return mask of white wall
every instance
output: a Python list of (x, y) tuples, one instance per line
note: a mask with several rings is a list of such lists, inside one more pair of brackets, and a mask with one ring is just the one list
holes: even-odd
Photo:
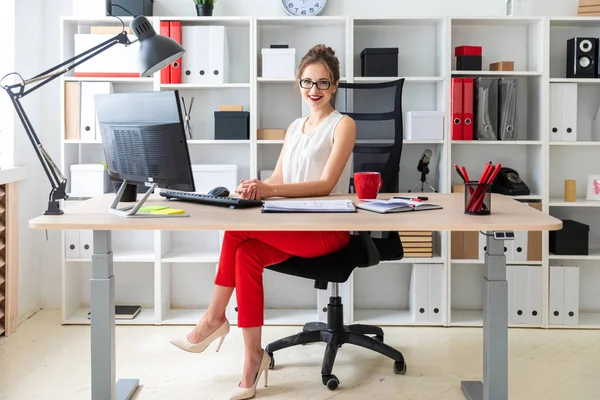
[[(19, 194), (19, 280), (18, 285), (19, 317), (21, 321), (40, 309), (40, 282), (41, 254), (43, 232), (31, 230), (28, 225), (28, 221), (45, 210), (45, 200), (50, 187), (43, 173), (35, 152), (19, 120), (16, 118), (14, 127), (15, 131), (14, 144), (15, 153), (14, 158), (15, 165), (24, 165), (28, 167), (28, 179), (20, 183)], [(43, 52), (44, 45), (43, 34), (43, 9), (38, 0), (17, 0), (15, 4), (15, 25), (17, 29), (15, 43), (15, 70), (27, 79), (41, 72), (44, 65)], [(49, 136), (49, 132), (42, 130), (44, 125), (41, 113), (43, 102), (44, 87), (21, 100), (31, 122), (43, 141)], [(28, 29), (18, 29), (27, 25)]]
[[(17, 148), (22, 149), (15, 163), (29, 166), (29, 180), (22, 187), (23, 200), (21, 204), (21, 247), (25, 244), (31, 245), (29, 252), (20, 251), (20, 316), (26, 317), (39, 308), (59, 308), (61, 287), (60, 238), (58, 232), (48, 231), (49, 241), (43, 241), (43, 232), (30, 230), (27, 226), (27, 220), (45, 210), (49, 185), (25, 136), (18, 133)], [(25, 58), (25, 49), (18, 52), (18, 70), (29, 75), (40, 72), (44, 68), (55, 65), (59, 60), (59, 19), (61, 15), (71, 15), (72, 0), (45, 1), (43, 9), (39, 4), (39, 0), (19, 0), (17, 10), (17, 26), (28, 26), (27, 30), (20, 31), (17, 46), (27, 45), (27, 54), (34, 54)], [(370, 0), (365, 8), (365, 0), (330, 0), (325, 15), (349, 15), (371, 17), (402, 15), (451, 15), (504, 16), (504, 0)], [(27, 110), (39, 132), (40, 139), (55, 160), (59, 160), (59, 126), (58, 82), (53, 82), (27, 100)], [(219, 0), (215, 9), (216, 15), (285, 16), (279, 0)], [(536, 2), (532, 15), (576, 15), (578, 0), (527, 0)], [(195, 15), (193, 0), (155, 0), (154, 15)]]
[[(0, 80), (6, 74), (15, 70), (15, 45), (14, 41), (15, 35), (15, 7), (14, 0), (6, 1), (3, 5), (3, 11), (0, 15), (0, 37), (4, 38), (0, 47)], [(14, 165), (13, 152), (14, 146), (12, 133), (14, 130), (14, 117), (13, 106), (8, 96), (2, 94), (0, 97), (0, 168)], [(5, 86), (14, 82), (14, 76), (9, 76), (4, 79), (1, 84)]]
[[(424, 16), (428, 15), (439, 16), (452, 15), (505, 16), (505, 0), (357, 0), (329, 0), (323, 15), (350, 15), (364, 17), (399, 16)], [(219, 0), (215, 7), (214, 15), (286, 16), (281, 5), (281, 0)], [(524, 0), (531, 3), (532, 15), (544, 16), (557, 15), (576, 15), (578, 0)], [(155, 0), (154, 7), (155, 15), (195, 15), (195, 6), (191, 0)]]

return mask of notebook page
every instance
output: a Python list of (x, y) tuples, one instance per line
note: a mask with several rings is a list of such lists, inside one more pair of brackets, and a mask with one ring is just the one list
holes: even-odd
[(265, 210), (277, 210), (300, 211), (340, 211), (355, 210), (354, 204), (349, 200), (283, 200), (281, 201), (276, 200), (272, 201), (266, 201), (263, 206)]

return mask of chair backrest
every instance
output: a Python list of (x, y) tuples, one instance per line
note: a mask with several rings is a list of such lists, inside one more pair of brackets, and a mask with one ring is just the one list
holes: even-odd
[[(373, 83), (369, 82), (360, 82), (354, 83), (340, 82), (336, 95), (332, 100), (333, 105), (340, 113), (348, 115), (355, 120), (357, 127), (357, 140), (353, 152), (353, 172), (370, 171), (380, 172), (383, 180), (383, 186), (380, 192), (385, 193), (398, 192), (400, 163), (403, 144), (403, 126), (402, 93), (405, 79), (403, 78), (394, 81)], [(352, 177), (349, 191), (354, 192)]]

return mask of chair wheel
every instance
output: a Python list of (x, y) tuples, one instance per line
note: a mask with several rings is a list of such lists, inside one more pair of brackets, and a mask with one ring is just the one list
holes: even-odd
[(325, 386), (330, 390), (334, 390), (339, 386), (339, 382), (338, 378), (334, 375), (326, 375), (322, 376), (322, 381)]
[(375, 338), (374, 339), (382, 343), (384, 342), (384, 336), (382, 335), (377, 335), (373, 337)]
[(269, 369), (274, 369), (275, 361), (274, 362), (274, 357), (272, 353), (269, 354), (270, 358)]
[(394, 374), (405, 375), (407, 367), (405, 362), (401, 362), (395, 361), (393, 367)]

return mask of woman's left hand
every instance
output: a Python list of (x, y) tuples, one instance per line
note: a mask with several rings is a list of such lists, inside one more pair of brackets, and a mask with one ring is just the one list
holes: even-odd
[(250, 199), (254, 200), (265, 199), (274, 196), (274, 189), (272, 185), (264, 183), (257, 179), (251, 179), (249, 180), (242, 180), (240, 184), (236, 190), (236, 193), (243, 199)]

